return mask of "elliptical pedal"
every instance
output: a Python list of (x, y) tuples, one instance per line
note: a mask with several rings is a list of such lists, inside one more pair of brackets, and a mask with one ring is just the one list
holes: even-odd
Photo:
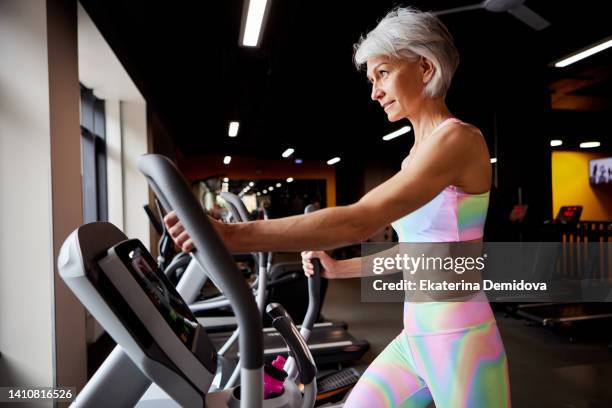
[(317, 394), (315, 407), (330, 402), (336, 402), (341, 400), (352, 387), (356, 384), (362, 374), (355, 368), (351, 367), (337, 372), (331, 373), (323, 376), (317, 379)]

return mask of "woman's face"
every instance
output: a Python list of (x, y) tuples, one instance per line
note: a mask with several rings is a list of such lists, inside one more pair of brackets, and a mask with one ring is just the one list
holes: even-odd
[(400, 59), (387, 56), (377, 56), (367, 59), (367, 76), (372, 85), (371, 99), (379, 102), (386, 113), (389, 121), (394, 122), (410, 116), (423, 98), (423, 90), (430, 76), (429, 72), (430, 66), (427, 60), (420, 58), (415, 61), (411, 61), (404, 58)]

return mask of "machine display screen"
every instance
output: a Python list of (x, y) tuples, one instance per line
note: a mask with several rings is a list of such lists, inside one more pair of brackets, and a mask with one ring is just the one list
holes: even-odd
[(528, 207), (527, 205), (523, 205), (517, 204), (519, 205), (514, 205), (514, 206), (509, 217), (510, 221), (517, 222), (521, 222), (524, 220)]
[(577, 222), (580, 220), (580, 216), (582, 211), (582, 206), (562, 206), (559, 211), (557, 218), (558, 221), (569, 222)]
[(187, 347), (191, 350), (198, 324), (194, 315), (168, 279), (159, 269), (154, 260), (147, 250), (139, 244), (126, 246), (120, 245), (116, 247), (117, 254), (142, 288), (173, 331)]

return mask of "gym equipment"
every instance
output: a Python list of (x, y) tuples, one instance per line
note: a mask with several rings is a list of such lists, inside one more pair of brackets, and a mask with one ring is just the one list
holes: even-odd
[[(291, 262), (273, 264), (273, 253), (269, 252), (265, 253), (253, 254), (256, 259), (259, 257), (265, 265), (267, 274), (267, 284), (265, 287), (267, 303), (276, 302), (282, 304), (295, 321), (301, 321), (304, 319), (308, 302), (307, 280), (303, 273), (301, 263)], [(252, 220), (247, 209), (241, 198), (232, 193), (226, 192), (221, 192), (220, 196), (225, 200), (232, 218), (237, 222), (243, 222)], [(325, 293), (327, 288), (327, 281), (323, 280), (321, 287), (320, 299), (322, 304), (325, 297)], [(312, 205), (306, 207), (305, 212), (308, 213), (316, 208)], [(264, 318), (264, 326), (267, 322)]]
[(317, 388), (318, 392), (315, 405), (318, 405), (330, 402), (339, 402), (346, 394), (357, 382), (361, 376), (361, 374), (356, 368), (349, 368), (343, 370), (325, 375), (317, 378)]
[[(611, 255), (604, 250), (589, 254), (591, 258), (596, 255), (600, 258), (596, 260), (597, 265), (592, 265), (593, 259), (589, 259), (585, 262), (584, 250), (590, 245), (607, 244), (612, 243), (612, 223), (606, 222), (580, 222), (579, 217), (583, 208), (579, 206), (561, 207), (554, 223), (547, 224), (547, 238), (556, 240), (562, 248), (562, 256), (553, 267), (558, 278), (577, 282), (583, 279), (612, 279), (612, 276), (601, 276), (598, 272), (593, 272), (594, 267), (608, 264)], [(612, 305), (608, 302), (574, 302), (558, 303), (537, 303), (521, 304), (514, 306), (513, 312), (518, 316), (526, 319), (529, 324), (538, 325), (569, 334), (570, 341), (590, 328), (601, 331), (601, 327), (607, 327), (612, 320)], [(605, 271), (600, 268), (599, 272)]]
[[(230, 302), (221, 295), (201, 301), (197, 301), (200, 291), (208, 279), (200, 266), (188, 254), (180, 253), (172, 261), (165, 271), (172, 281), (178, 281), (177, 288), (189, 305), (201, 325), (205, 327), (218, 353), (226, 358), (225, 363), (226, 370), (230, 370), (239, 358), (236, 328), (236, 319), (228, 308)], [(281, 263), (269, 266), (269, 262), (260, 262), (265, 254), (255, 254), (258, 261), (260, 274), (269, 271), (268, 277), (264, 282), (269, 294), (265, 299), (265, 303), (282, 303), (288, 299), (293, 300), (289, 307), (285, 308), (294, 321), (304, 320), (308, 303), (308, 285), (300, 263)], [(356, 339), (347, 331), (346, 322), (315, 322), (308, 344), (317, 364), (340, 364), (359, 360), (369, 349), (369, 342)], [(264, 359), (269, 362), (278, 354), (289, 352), (286, 344), (273, 327), (265, 327), (264, 332)], [(228, 196), (239, 207), (245, 204), (236, 196), (228, 192)], [(217, 386), (223, 387), (230, 377), (224, 376), (217, 382)], [(259, 278), (251, 286), (254, 296), (257, 296)], [(320, 300), (324, 297), (326, 282), (321, 285)], [(236, 219), (241, 220), (238, 210), (235, 206), (234, 214)], [(175, 270), (183, 273), (179, 282)], [(260, 299), (258, 303), (263, 309), (264, 302)], [(241, 212), (246, 213), (245, 206)]]
[[(346, 323), (340, 322), (323, 322), (314, 324), (310, 334), (302, 333), (308, 341), (308, 345), (318, 365), (347, 362), (359, 360), (369, 349), (369, 343), (364, 340), (358, 340), (348, 333)], [(305, 305), (310, 306), (312, 300), (300, 297), (311, 292), (304, 286), (307, 281), (302, 271), (301, 263), (276, 264), (270, 268), (272, 254), (267, 254), (267, 263), (266, 268), (269, 273), (266, 289), (273, 292), (268, 298), (269, 302), (281, 302), (294, 298), (290, 304), (295, 305), (290, 309), (295, 313), (291, 316), (298, 321), (307, 315), (299, 310)], [(271, 328), (264, 328), (264, 358), (268, 361), (279, 353), (284, 353), (288, 351), (284, 343)], [(224, 192), (220, 194), (226, 202), (234, 219), (238, 221), (249, 221), (247, 208), (239, 197), (231, 193)], [(223, 349), (223, 354), (229, 359), (238, 357), (238, 351), (234, 344), (228, 343), (230, 339), (227, 333), (215, 333), (210, 335), (214, 344)], [(316, 210), (320, 207), (310, 204), (305, 209), (305, 214)], [(324, 297), (325, 291), (320, 290), (319, 303)], [(293, 274), (289, 275), (287, 271), (294, 271), (299, 270), (297, 277)], [(259, 260), (265, 258), (266, 254), (259, 253)], [(200, 310), (197, 306), (193, 306), (192, 310)], [(327, 286), (324, 280), (320, 287)], [(313, 318), (318, 321), (318, 315)], [(320, 305), (316, 310), (321, 310)]]
[[(294, 321), (302, 321), (305, 315), (307, 306), (307, 281), (301, 270), (301, 263), (289, 262), (272, 265), (273, 253), (259, 254), (234, 254), (236, 261), (248, 264), (245, 270), (249, 277), (252, 264), (260, 266), (260, 257), (264, 257), (263, 261), (267, 272), (267, 281), (266, 288), (267, 292), (266, 303), (274, 302), (283, 304)], [(191, 259), (187, 254), (180, 252), (175, 255), (174, 245), (170, 236), (164, 225), (161, 221), (167, 212), (156, 199), (158, 218), (148, 205), (143, 206), (153, 227), (161, 237), (158, 246), (158, 265), (163, 270), (172, 282), (176, 284), (185, 270)], [(232, 323), (231, 312), (222, 319), (217, 315), (226, 313), (227, 308), (221, 309), (215, 302), (222, 299), (218, 294), (214, 294), (207, 299), (198, 295), (198, 299), (190, 300), (194, 305), (196, 316), (205, 318), (208, 331), (226, 331), (235, 328), (235, 321)], [(220, 193), (225, 199), (230, 210), (227, 218), (243, 222), (244, 217), (248, 217), (248, 213), (240, 198), (230, 193)], [(322, 286), (321, 296), (323, 300), (327, 284), (326, 280)], [(270, 326), (267, 316), (264, 320), (264, 325)], [(252, 285), (254, 292), (257, 288), (257, 280)], [(232, 204), (238, 202), (240, 209)]]
[(217, 368), (218, 360), (204, 327), (199, 324), (183, 298), (159, 269), (151, 256), (138, 240), (130, 240), (110, 223), (93, 223), (82, 226), (70, 235), (62, 247), (58, 261), (60, 275), (85, 306), (107, 330), (119, 345), (75, 400), (75, 406), (134, 406), (152, 380), (176, 402), (168, 399), (142, 401), (138, 406), (190, 406), (272, 407), (313, 406), (316, 393), (316, 367), (304, 340), (280, 305), (268, 305), (267, 311), (273, 319), (273, 325), (286, 340), (295, 360), (300, 379), (304, 387), (303, 398), (289, 374), (284, 382), (284, 390), (280, 395), (274, 394), (269, 400), (263, 400), (263, 352), (261, 318), (250, 289), (243, 279), (235, 264), (192, 195), (187, 184), (168, 159), (155, 155), (142, 156), (138, 164), (166, 208), (175, 208), (198, 250), (192, 256), (209, 271), (211, 278), (232, 303), (242, 335), (238, 337), (242, 353), (240, 387), (209, 393)]
[(151, 224), (154, 228), (160, 237), (157, 248), (158, 257), (157, 258), (158, 265), (163, 271), (167, 268), (175, 256), (177, 255), (174, 246), (174, 244), (163, 222), (163, 219), (166, 213), (156, 198), (155, 201), (159, 219), (154, 215), (152, 210), (148, 204), (144, 205), (143, 207)]
[[(314, 324), (320, 314), (311, 311), (320, 311), (324, 293), (321, 289), (321, 278), (314, 280), (308, 279), (308, 290), (303, 292), (308, 292), (308, 308), (300, 332), (314, 356), (316, 364), (335, 363), (338, 356), (356, 360), (362, 357), (360, 351), (369, 349), (369, 343), (364, 347), (356, 347), (351, 338), (347, 338), (346, 325), (340, 325), (329, 322)], [(323, 388), (316, 396), (317, 404), (339, 400), (353, 387), (360, 377), (361, 373), (352, 367), (333, 372), (317, 380), (317, 390), (320, 380)], [(284, 353), (288, 351), (282, 340), (272, 328), (264, 328), (264, 360), (269, 361), (280, 352)], [(220, 194), (225, 200), (235, 221), (241, 221), (248, 220), (248, 213), (244, 204), (239, 197), (231, 193), (224, 192)], [(224, 356), (230, 356), (232, 351), (238, 355), (237, 350), (227, 348), (230, 341), (222, 334), (215, 334), (210, 336), (214, 343), (224, 350)], [(296, 367), (291, 358), (284, 367), (290, 378), (295, 377)], [(258, 254), (260, 260), (267, 255), (267, 261), (266, 269), (269, 275), (272, 254)], [(313, 260), (315, 271), (315, 276), (320, 276), (321, 266), (319, 260)], [(307, 281), (301, 270), (301, 264), (291, 264), (292, 269), (300, 269), (299, 280)], [(305, 213), (316, 211), (320, 207), (310, 204), (305, 209)], [(286, 282), (277, 288), (287, 291)], [(269, 282), (279, 282), (281, 278), (267, 280)], [(345, 346), (347, 351), (338, 350), (338, 346)], [(277, 270), (279, 265), (275, 265), (272, 271)], [(230, 378), (227, 385), (233, 385)], [(268, 289), (272, 286), (268, 283)], [(313, 294), (319, 294), (316, 298)]]
[[(306, 306), (310, 305), (308, 294), (308, 283), (302, 271), (301, 263), (284, 263), (271, 266), (272, 253), (252, 254), (257, 259), (258, 269), (258, 279), (250, 286), (262, 313), (264, 303), (281, 303), (288, 299), (292, 299), (292, 306), (286, 309), (295, 321), (300, 321), (306, 318)], [(236, 342), (237, 334), (234, 316), (214, 316), (210, 313), (218, 313), (220, 307), (228, 307), (229, 301), (222, 295), (201, 301), (196, 301), (200, 290), (207, 280), (206, 275), (197, 262), (191, 262), (178, 283), (179, 290), (200, 322), (207, 330), (213, 343), (221, 355), (231, 361), (237, 360), (240, 356)], [(347, 330), (347, 325), (342, 322), (313, 322), (308, 344), (317, 364), (332, 364), (358, 360), (369, 350), (369, 343), (364, 340), (356, 340)], [(273, 328), (268, 327), (264, 328), (264, 359), (270, 362), (278, 353), (287, 353), (288, 349), (284, 341)], [(226, 201), (234, 219), (242, 222), (249, 215), (243, 202), (236, 195), (229, 193), (220, 193)], [(321, 289), (319, 299), (323, 298), (325, 291)], [(221, 387), (225, 382), (225, 378), (217, 384)], [(274, 293), (266, 297), (266, 291)], [(307, 210), (317, 208), (311, 205)], [(320, 286), (325, 287), (326, 281)], [(258, 288), (265, 288), (261, 292)], [(318, 320), (318, 313), (314, 320)]]
[(517, 204), (513, 206), (509, 219), (511, 222), (515, 222), (519, 223), (523, 222), (524, 219), (526, 215), (528, 207), (528, 205), (524, 204)]
[(583, 207), (581, 206), (561, 206), (555, 220), (562, 223), (575, 223), (579, 222)]

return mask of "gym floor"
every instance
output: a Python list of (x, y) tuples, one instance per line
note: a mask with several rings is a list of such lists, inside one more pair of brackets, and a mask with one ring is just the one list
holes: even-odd
[[(527, 327), (524, 321), (506, 316), (501, 312), (496, 312), (496, 319), (504, 341), (509, 360), (512, 400), (513, 406), (523, 408), (600, 408), (612, 406), (612, 388), (609, 384), (612, 378), (612, 353), (608, 349), (608, 341), (604, 338), (595, 338), (569, 341), (567, 336), (558, 335), (544, 328)], [(359, 368), (364, 369), (402, 329), (402, 303), (360, 303), (360, 281), (356, 279), (330, 281), (323, 309), (324, 317), (331, 320), (341, 320), (348, 323), (350, 332), (357, 338), (368, 339), (372, 348), (364, 357)]]

